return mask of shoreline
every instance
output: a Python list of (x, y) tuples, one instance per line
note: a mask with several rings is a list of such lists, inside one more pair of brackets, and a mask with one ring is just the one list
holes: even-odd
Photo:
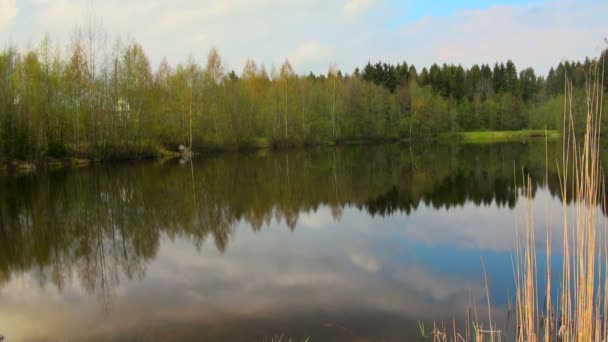
[[(467, 144), (472, 143), (495, 143), (516, 142), (545, 139), (545, 130), (523, 130), (521, 131), (480, 131), (449, 133), (442, 133), (436, 136), (423, 139), (395, 138), (366, 138), (310, 143), (278, 142), (274, 144), (270, 143), (265, 139), (239, 145), (210, 145), (193, 151), (194, 156), (209, 155), (217, 155), (231, 153), (244, 153), (265, 150), (277, 151), (304, 148), (340, 146), (365, 145), (389, 143), (418, 143), (422, 142)], [(45, 157), (36, 162), (25, 160), (0, 158), (0, 174), (6, 174), (11, 175), (50, 171), (62, 169), (74, 169), (109, 163), (116, 163), (149, 160), (174, 159), (182, 157), (180, 153), (162, 147), (158, 147), (142, 153), (131, 155), (126, 154), (115, 158), (104, 158), (89, 152), (75, 152), (68, 156), (61, 158)], [(562, 136), (559, 131), (546, 131), (546, 137), (550, 140), (554, 140)]]

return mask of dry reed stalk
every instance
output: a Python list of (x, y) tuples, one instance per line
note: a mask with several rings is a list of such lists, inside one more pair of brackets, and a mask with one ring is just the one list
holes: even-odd
[[(556, 160), (562, 201), (563, 241), (562, 277), (555, 309), (553, 304), (551, 275), (552, 233), (548, 205), (546, 215), (547, 230), (546, 235), (546, 277), (544, 305), (539, 305), (539, 291), (536, 243), (532, 204), (532, 182), (529, 176), (523, 175), (523, 195), (526, 201), (523, 227), (516, 221), (516, 245), (513, 263), (516, 291), (516, 317), (515, 340), (519, 342), (555, 341), (574, 342), (606, 342), (608, 338), (608, 231), (606, 220), (600, 230), (598, 207), (606, 208), (606, 198), (604, 178), (600, 163), (600, 139), (604, 89), (604, 59), (593, 64), (592, 70), (588, 71), (585, 132), (582, 141), (577, 141), (575, 119), (573, 108), (573, 89), (570, 81), (565, 79), (564, 130), (561, 167)], [(476, 304), (472, 305), (475, 319), (471, 321), (470, 307), (467, 312), (467, 324), (465, 337), (455, 331), (450, 339), (444, 331), (434, 326), (434, 341), (468, 341), (483, 342), (487, 337), (492, 341), (501, 341), (503, 334), (493, 328), (487, 274), (482, 260), (488, 305), (489, 330), (483, 330), (478, 320)], [(573, 198), (574, 216), (569, 218), (568, 198)], [(548, 182), (548, 159), (545, 178)]]
[[(535, 230), (532, 218), (531, 182), (529, 177), (525, 178), (526, 212), (523, 231), (516, 225), (516, 258), (515, 265), (517, 328), (516, 339), (521, 342), (550, 341), (556, 340), (573, 342), (604, 341), (607, 336), (606, 316), (602, 314), (608, 306), (605, 295), (608, 288), (608, 278), (605, 271), (608, 255), (606, 240), (598, 240), (598, 236), (606, 237), (605, 230), (600, 229), (598, 208), (605, 203), (604, 185), (600, 162), (600, 138), (603, 95), (603, 72), (597, 64), (604, 65), (603, 61), (596, 63), (588, 75), (585, 132), (582, 141), (577, 141), (575, 119), (573, 108), (573, 89), (569, 80), (565, 82), (564, 134), (562, 164), (558, 171), (562, 201), (563, 221), (563, 249), (562, 276), (557, 313), (552, 309), (551, 256), (551, 225), (547, 223), (545, 304), (541, 313), (539, 309), (539, 290), (537, 273)], [(572, 218), (568, 214), (568, 200), (571, 196), (573, 200), (574, 214)], [(554, 326), (553, 321), (554, 315), (557, 320)]]

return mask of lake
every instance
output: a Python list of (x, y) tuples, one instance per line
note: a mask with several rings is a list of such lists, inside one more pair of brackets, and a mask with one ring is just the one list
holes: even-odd
[[(192, 162), (169, 161), (116, 164), (0, 178), (0, 332), (9, 341), (166, 341), (171, 340), (272, 341), (280, 337), (314, 341), (400, 341), (420, 338), (419, 320), (425, 323), (427, 333), (433, 321), (464, 321), (468, 306), (476, 302), (480, 315), (485, 312), (486, 298), (483, 264), (487, 272), (493, 315), (503, 320), (514, 295), (513, 256), (516, 223), (523, 220), (527, 200), (522, 196), (521, 173), (532, 176), (535, 230), (543, 237), (547, 211), (555, 229), (560, 230), (561, 204), (555, 159), (561, 155), (561, 142), (552, 143), (458, 144), (391, 144), (317, 148), (198, 157)], [(544, 242), (539, 242), (539, 255), (543, 256)], [(559, 233), (553, 244), (560, 246)]]

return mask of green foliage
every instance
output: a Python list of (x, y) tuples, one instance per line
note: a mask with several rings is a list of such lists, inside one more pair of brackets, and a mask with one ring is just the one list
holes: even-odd
[(454, 139), (462, 142), (471, 143), (505, 142), (519, 142), (529, 140), (527, 139), (547, 138), (552, 140), (558, 138), (560, 135), (559, 131), (555, 130), (525, 130), (514, 131), (477, 131), (441, 134), (441, 139)]
[[(597, 61), (587, 60), (583, 63), (563, 63), (550, 72), (546, 82), (529, 67), (519, 72), (512, 61), (493, 65), (474, 65), (468, 70), (459, 65), (435, 64), (420, 71), (404, 62), (395, 65), (379, 62), (347, 75), (332, 66), (326, 74), (299, 76), (288, 61), (269, 70), (249, 59), (241, 74), (226, 69), (218, 51), (212, 48), (205, 63), (200, 64), (191, 57), (185, 63), (172, 66), (165, 60), (154, 71), (142, 46), (133, 40), (124, 44), (118, 41), (104, 53), (107, 58), (99, 58), (90, 45), (95, 43), (76, 34), (63, 57), (55, 43), (46, 36), (37, 49), (22, 52), (10, 47), (0, 52), (0, 153), (3, 157), (36, 160), (45, 156), (68, 157), (68, 151), (87, 151), (99, 158), (120, 158), (149, 156), (162, 147), (174, 150), (180, 144), (191, 146), (195, 150), (249, 149), (261, 146), (286, 146), (328, 144), (352, 140), (387, 139), (423, 139), (444, 133), (472, 130), (519, 130), (525, 128), (542, 128), (559, 129), (564, 75), (569, 74), (574, 83), (576, 92), (581, 92)], [(584, 113), (575, 112), (577, 130), (585, 127)]]
[(547, 129), (556, 130), (563, 130), (563, 116), (564, 96), (560, 95), (551, 98), (530, 110), (529, 121), (529, 127), (539, 129), (546, 127)]
[(63, 158), (67, 156), (68, 155), (68, 151), (65, 145), (60, 143), (50, 143), (48, 147), (46, 154), (47, 156), (55, 158)]

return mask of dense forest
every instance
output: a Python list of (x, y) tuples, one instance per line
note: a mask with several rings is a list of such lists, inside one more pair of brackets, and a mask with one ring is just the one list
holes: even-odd
[(573, 81), (576, 91), (584, 92), (586, 82), (606, 52), (598, 59), (561, 63), (545, 77), (537, 75), (532, 68), (518, 70), (512, 61), (490, 65), (475, 65), (467, 69), (459, 65), (435, 65), (420, 70), (409, 64), (370, 63), (348, 75), (332, 65), (326, 74), (297, 75), (288, 61), (268, 68), (249, 59), (240, 73), (226, 68), (217, 49), (211, 49), (205, 62), (200, 64), (190, 57), (185, 63), (172, 66), (165, 60), (153, 69), (142, 46), (134, 41), (108, 43), (102, 30), (91, 29), (75, 34), (66, 48), (47, 37), (35, 48), (24, 51), (9, 46), (0, 53), (0, 158), (39, 161), (47, 157), (84, 156), (108, 159), (150, 156), (164, 149), (174, 150), (181, 143), (197, 150), (204, 150), (324, 144), (363, 139), (427, 139), (440, 133), (476, 130), (517, 130), (529, 128), (560, 129), (562, 124), (563, 87), (566, 74)]

